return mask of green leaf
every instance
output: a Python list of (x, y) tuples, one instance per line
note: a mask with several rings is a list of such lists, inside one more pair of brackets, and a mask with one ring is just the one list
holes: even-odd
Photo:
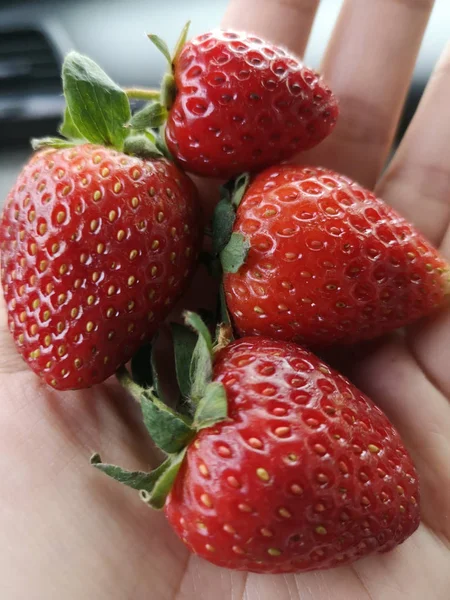
[(196, 406), (205, 393), (206, 388), (212, 377), (212, 362), (203, 341), (200, 337), (193, 354), (193, 359), (191, 365), (191, 378), (192, 382), (191, 391), (191, 400)]
[(161, 475), (150, 492), (144, 490), (140, 493), (142, 500), (148, 504), (153, 508), (158, 510), (163, 508), (167, 497), (174, 483), (184, 459), (187, 449), (185, 448), (179, 452), (179, 453), (168, 458), (169, 464), (168, 466)]
[(150, 435), (157, 446), (165, 452), (169, 454), (178, 452), (189, 443), (193, 436), (194, 432), (187, 422), (181, 416), (171, 409), (149, 392), (144, 392), (141, 397), (141, 406), (145, 425)]
[(156, 509), (160, 509), (164, 507), (166, 498), (172, 487), (181, 466), (186, 453), (187, 448), (183, 448), (179, 453), (170, 456), (158, 467), (149, 473), (138, 471), (128, 471), (117, 466), (100, 462), (102, 461), (98, 454), (94, 454), (91, 459), (91, 464), (98, 469), (110, 477), (127, 486), (140, 491), (141, 498), (148, 504)]
[(163, 40), (158, 36), (154, 34), (148, 34), (148, 37), (150, 40), (163, 55), (166, 59), (171, 67), (172, 63), (172, 59), (169, 48), (168, 47), (165, 41)]
[(228, 197), (224, 197), (219, 201), (215, 209), (212, 222), (213, 232), (212, 247), (214, 256), (218, 256), (229, 242), (231, 237), (232, 231), (236, 216), (235, 210)]
[(189, 29), (191, 23), (189, 20), (184, 26), (178, 39), (175, 45), (175, 46), (172, 59), (172, 63), (175, 63), (182, 49), (186, 42)]
[(130, 124), (131, 128), (136, 130), (155, 129), (161, 126), (167, 120), (167, 109), (158, 102), (148, 104), (131, 118)]
[(74, 147), (77, 143), (71, 141), (60, 138), (52, 137), (48, 137), (44, 138), (32, 138), (31, 143), (32, 148), (36, 151), (40, 149), (49, 147), (57, 149), (60, 148), (65, 148)]
[(227, 398), (225, 389), (222, 383), (218, 382), (211, 382), (206, 387), (204, 395), (198, 404), (194, 417), (193, 427), (197, 430), (213, 426), (215, 424), (226, 419), (227, 418), (228, 410)]
[(157, 333), (154, 338), (154, 343), (152, 349), (150, 358), (150, 362), (154, 388), (159, 399), (164, 401), (165, 400), (161, 383), (158, 370), (156, 366), (156, 341), (159, 334)]
[(210, 355), (212, 358), (213, 348), (212, 338), (208, 328), (205, 324), (201, 317), (197, 314), (193, 312), (189, 311), (185, 311), (184, 316), (185, 323), (198, 334), (199, 338), (204, 340)]
[(168, 149), (168, 148), (164, 139), (158, 135), (159, 136), (156, 136), (155, 144), (157, 148), (163, 156), (172, 162), (174, 162), (174, 161), (173, 157)]
[(176, 374), (178, 383), (181, 393), (184, 398), (189, 398), (191, 391), (190, 366), (197, 341), (197, 336), (192, 330), (185, 326), (175, 323), (170, 324), (174, 348)]
[(213, 233), (213, 239), (212, 243), (213, 249), (213, 253), (216, 257), (222, 252), (230, 241), (236, 216), (236, 211), (242, 199), (249, 184), (250, 178), (249, 173), (245, 173), (229, 181), (221, 187), (221, 199), (217, 205), (213, 215), (212, 225)]
[(250, 174), (245, 172), (238, 176), (230, 179), (221, 186), (220, 190), (222, 199), (227, 199), (233, 206), (236, 210), (238, 208), (247, 189), (250, 182)]
[(176, 95), (176, 89), (175, 80), (171, 72), (169, 72), (164, 75), (161, 86), (161, 102), (163, 106), (165, 106), (168, 111), (170, 109), (175, 99)]
[(197, 342), (192, 357), (190, 368), (191, 392), (190, 396), (193, 403), (197, 406), (205, 392), (207, 385), (212, 381), (213, 361), (213, 347), (211, 335), (205, 324), (197, 314), (190, 312), (185, 312), (185, 323), (195, 330), (198, 334)]
[(67, 106), (65, 109), (63, 122), (59, 128), (59, 133), (68, 139), (72, 140), (73, 139), (82, 139), (82, 136), (74, 124)]
[(250, 248), (250, 244), (247, 238), (243, 234), (239, 233), (233, 232), (228, 243), (222, 251), (220, 257), (223, 270), (226, 273), (236, 273), (246, 261)]
[(195, 407), (192, 402), (190, 398), (185, 398), (180, 395), (176, 404), (176, 411), (180, 414), (185, 417), (191, 422), (192, 422), (194, 411), (195, 413)]
[(163, 155), (157, 147), (146, 134), (140, 134), (127, 137), (124, 144), (124, 152), (130, 155), (138, 156), (144, 158), (161, 158)]
[(168, 459), (165, 461), (158, 467), (149, 473), (141, 471), (129, 471), (115, 465), (103, 463), (99, 454), (97, 453), (91, 457), (90, 461), (92, 465), (107, 475), (120, 483), (137, 490), (145, 490), (150, 493), (158, 479), (170, 465), (170, 460)]
[(124, 389), (127, 390), (138, 403), (141, 403), (141, 397), (144, 392), (144, 388), (135, 382), (131, 376), (128, 370), (125, 366), (120, 366), (116, 372), (116, 376), (119, 382)]
[(250, 177), (249, 173), (243, 173), (235, 179), (231, 195), (231, 201), (236, 210), (238, 208), (247, 189), (250, 181)]
[(147, 131), (142, 132), (151, 142), (157, 146), (158, 139), (160, 139), (158, 135), (153, 131), (149, 130), (145, 130)]
[(126, 93), (107, 76), (94, 61), (76, 52), (70, 52), (64, 61), (62, 73), (63, 86), (68, 108), (73, 124), (83, 137), (90, 142), (102, 144), (122, 149), (124, 140), (128, 132), (124, 126), (131, 118), (130, 104)]

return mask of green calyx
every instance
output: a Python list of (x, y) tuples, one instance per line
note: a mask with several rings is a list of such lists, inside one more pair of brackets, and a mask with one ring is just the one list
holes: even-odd
[[(148, 90), (136, 88), (122, 89), (91, 59), (76, 52), (70, 52), (65, 58), (62, 69), (62, 78), (66, 107), (63, 122), (58, 130), (62, 137), (49, 137), (32, 141), (33, 149), (38, 150), (46, 147), (57, 148), (66, 148), (85, 143), (99, 144), (142, 158), (171, 158), (161, 136), (154, 132), (164, 126), (176, 94), (174, 74), (174, 65), (182, 48), (186, 42), (190, 21), (183, 28), (172, 55), (163, 39), (153, 34), (147, 36), (162, 53), (168, 62), (169, 68), (162, 81), (161, 90)], [(149, 103), (132, 115), (130, 99), (143, 100)]]
[(127, 133), (125, 125), (131, 118), (130, 104), (124, 91), (107, 76), (93, 60), (75, 52), (70, 52), (64, 62), (62, 72), (63, 88), (68, 110), (74, 126), (83, 138), (91, 142), (122, 149)]
[[(237, 273), (246, 261), (250, 248), (250, 243), (247, 237), (238, 232), (233, 232), (237, 211), (250, 183), (250, 177), (249, 173), (244, 173), (229, 181), (221, 189), (221, 198), (215, 209), (212, 220), (211, 236), (212, 240), (212, 251), (209, 255), (207, 265), (210, 273), (218, 278), (227, 273)], [(232, 324), (230, 315), (228, 311), (223, 283), (220, 288), (218, 311), (221, 322), (228, 327), (232, 339)]]
[(144, 423), (153, 441), (166, 455), (164, 462), (151, 472), (128, 471), (120, 467), (102, 462), (99, 454), (94, 454), (91, 460), (91, 464), (112, 478), (139, 491), (142, 500), (157, 510), (162, 508), (179, 471), (188, 447), (200, 430), (211, 427), (227, 418), (227, 400), (224, 386), (219, 382), (212, 381), (214, 345), (211, 335), (206, 325), (197, 314), (188, 312), (184, 315), (186, 325), (173, 324), (172, 329), (177, 380), (180, 393), (177, 411), (165, 402), (158, 376), (153, 348), (147, 345), (137, 353), (131, 364), (132, 376), (124, 366), (116, 373), (121, 384), (140, 404)]
[(147, 129), (155, 129), (163, 125), (167, 118), (167, 112), (164, 106), (158, 102), (154, 102), (148, 104), (141, 110), (132, 116), (129, 124), (131, 128), (140, 131), (144, 131)]
[(160, 96), (160, 103), (168, 110), (170, 109), (174, 101), (176, 94), (176, 89), (174, 75), (174, 69), (176, 61), (182, 49), (186, 42), (190, 25), (190, 21), (188, 21), (183, 28), (179, 37), (175, 45), (174, 51), (171, 53), (165, 41), (155, 34), (149, 34), (148, 37), (150, 40), (162, 54), (168, 63), (168, 69), (162, 80)]
[(155, 93), (152, 94), (151, 102), (133, 115), (130, 104), (129, 94), (121, 88), (91, 59), (76, 52), (70, 52), (65, 58), (62, 69), (62, 78), (66, 107), (63, 121), (59, 129), (60, 138), (54, 137), (32, 140), (32, 147), (36, 150), (47, 147), (58, 148), (72, 147), (84, 143), (100, 144), (142, 158), (159, 158), (169, 155), (160, 137), (154, 132), (166, 121), (167, 111), (155, 98)]
[(240, 233), (233, 232), (233, 228), (236, 216), (236, 212), (249, 185), (250, 178), (248, 173), (244, 173), (229, 182), (222, 187), (220, 200), (216, 207), (213, 217), (212, 228), (212, 241), (213, 259), (220, 261), (221, 268), (224, 273), (236, 273), (245, 262), (249, 252), (250, 246), (248, 239)]
[[(176, 94), (175, 80), (173, 75), (174, 65), (182, 48), (186, 42), (190, 21), (183, 28), (172, 55), (163, 39), (150, 33), (149, 38), (162, 53), (168, 62), (169, 68), (162, 81), (161, 90), (148, 90), (136, 88), (122, 89), (91, 59), (76, 52), (70, 52), (63, 61), (62, 78), (66, 107), (64, 118), (59, 130), (62, 137), (50, 137), (32, 141), (33, 149), (38, 150), (46, 147), (57, 148), (64, 148), (86, 143), (100, 144), (142, 158), (152, 158), (171, 157), (161, 137), (153, 132), (164, 126)], [(149, 101), (146, 105), (133, 115), (130, 104), (131, 99)]]

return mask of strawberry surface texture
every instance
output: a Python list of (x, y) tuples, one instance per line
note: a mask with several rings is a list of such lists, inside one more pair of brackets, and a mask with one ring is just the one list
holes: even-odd
[(318, 74), (304, 66), (299, 60), (282, 49), (250, 34), (216, 30), (199, 36), (186, 43), (174, 63), (176, 98), (170, 110), (166, 127), (166, 140), (171, 153), (185, 170), (205, 176), (227, 178), (244, 171), (256, 171), (317, 145), (331, 132), (338, 116), (337, 102), (331, 91), (322, 81)]
[(245, 262), (236, 273), (225, 273), (224, 284), (228, 306), (238, 332), (242, 335), (263, 335), (319, 347), (337, 343), (352, 343), (376, 337), (426, 316), (447, 302), (450, 289), (448, 264), (435, 248), (411, 225), (372, 193), (346, 177), (324, 168), (281, 165), (272, 167), (257, 176), (248, 188), (238, 208), (233, 231), (243, 235), (249, 241), (250, 249)]
[(7, 199), (0, 228), (1, 244), (2, 280), (10, 328), (19, 351), (30, 367), (48, 383), (58, 389), (81, 388), (101, 382), (131, 357), (146, 340), (150, 339), (184, 289), (193, 271), (199, 248), (201, 221), (196, 191), (191, 181), (172, 164), (165, 160), (143, 160), (100, 146), (87, 144), (63, 150), (48, 149), (37, 153), (24, 168)]
[(213, 379), (225, 386), (228, 402), (228, 419), (201, 431), (190, 446), (165, 506), (167, 518), (180, 537), (191, 550), (213, 563), (228, 568), (266, 573), (304, 571), (346, 564), (371, 553), (388, 551), (406, 539), (419, 525), (419, 489), (415, 469), (399, 435), (381, 411), (345, 378), (332, 370), (311, 353), (291, 343), (255, 337), (238, 340), (219, 352), (215, 358)]

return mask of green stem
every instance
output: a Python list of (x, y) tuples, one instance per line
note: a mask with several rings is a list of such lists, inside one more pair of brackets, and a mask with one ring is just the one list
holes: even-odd
[(164, 75), (161, 86), (161, 104), (169, 111), (175, 99), (176, 95), (176, 89), (175, 80), (171, 70)]
[(126, 367), (122, 366), (116, 372), (116, 376), (119, 382), (133, 397), (140, 405), (141, 402), (141, 396), (143, 391), (142, 387), (135, 383)]
[(127, 95), (129, 99), (144, 100), (148, 101), (159, 100), (160, 98), (160, 90), (153, 89), (135, 88), (125, 88), (124, 90)]

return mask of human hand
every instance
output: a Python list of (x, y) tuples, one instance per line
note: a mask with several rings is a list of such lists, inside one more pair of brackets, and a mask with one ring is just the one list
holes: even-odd
[[(5, 599), (103, 599), (206, 600), (223, 598), (320, 600), (332, 596), (336, 600), (447, 599), (449, 587), (450, 531), (450, 384), (449, 365), (450, 315), (448, 309), (409, 330), (404, 336), (394, 336), (382, 343), (378, 342), (361, 358), (354, 357), (348, 374), (388, 415), (400, 432), (413, 457), (421, 477), (423, 523), (413, 537), (389, 554), (372, 556), (350, 566), (330, 571), (282, 576), (263, 576), (225, 571), (190, 555), (170, 530), (163, 515), (149, 510), (131, 490), (121, 489), (89, 467), (88, 458), (95, 449), (109, 460), (133, 468), (147, 468), (159, 459), (140, 422), (137, 408), (127, 401), (114, 380), (87, 391), (58, 393), (45, 387), (17, 356), (5, 326), (0, 333), (0, 387), (3, 397), (0, 406), (0, 529), (2, 533), (2, 559), (0, 563), (0, 588)], [(417, 225), (449, 257), (450, 249), (449, 219), (450, 143), (450, 50), (440, 60), (423, 101), (387, 172), (378, 180), (390, 148), (420, 42), (432, 4), (431, 0), (382, 0), (373, 3), (347, 0), (324, 60), (322, 72), (341, 102), (341, 118), (331, 138), (301, 160), (332, 167), (375, 189), (377, 193)], [(298, 55), (304, 51), (318, 0), (233, 0), (226, 14), (223, 25), (252, 31), (287, 46)]]

